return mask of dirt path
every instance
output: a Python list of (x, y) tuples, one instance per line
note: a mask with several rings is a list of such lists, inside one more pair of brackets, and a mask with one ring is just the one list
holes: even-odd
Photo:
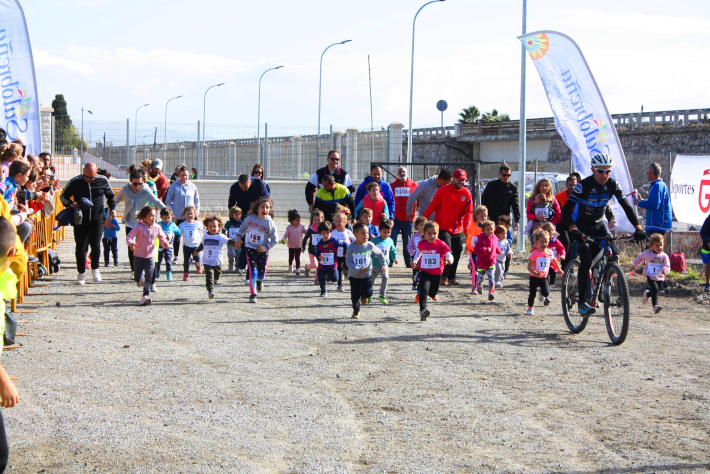
[(663, 296), (664, 311), (655, 317), (640, 302), (640, 290), (633, 290), (632, 327), (624, 345), (610, 346), (602, 318), (594, 317), (581, 335), (570, 335), (561, 316), (558, 286), (551, 307), (537, 307), (535, 317), (525, 316), (527, 281), (522, 260), (517, 261), (494, 303), (468, 295), (471, 286), (444, 289), (427, 323), (420, 323), (407, 269), (394, 268), (387, 306), (374, 302), (364, 307), (362, 320), (350, 320), (349, 294), (331, 290), (327, 299), (318, 298), (318, 287), (285, 271), (287, 250), (281, 245), (272, 254), (265, 290), (257, 305), (246, 304), (248, 293), (241, 276), (226, 274), (214, 300), (207, 300), (203, 277), (193, 274), (189, 282), (159, 280), (153, 307), (138, 308), (139, 291), (129, 279), (124, 246), (120, 243), (122, 266), (105, 269), (102, 284), (74, 285), (72, 240), (59, 247), (65, 269), (46, 287), (27, 299), (47, 301), (21, 325), (23, 349), (3, 352), (3, 365), (17, 378), (22, 404), (3, 412), (11, 448), (11, 473), (64, 472), (208, 473), (241, 472), (270, 473), (333, 472), (377, 473), (508, 472), (710, 472), (710, 306), (696, 303), (691, 296)]

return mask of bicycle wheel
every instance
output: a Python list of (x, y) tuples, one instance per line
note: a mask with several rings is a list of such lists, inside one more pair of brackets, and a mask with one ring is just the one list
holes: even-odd
[(618, 345), (623, 343), (627, 336), (630, 320), (630, 308), (628, 287), (623, 270), (616, 264), (608, 264), (607, 269), (606, 278), (604, 284), (604, 308), (606, 325), (608, 334), (613, 344)]
[(563, 277), (562, 288), (562, 310), (565, 321), (571, 332), (575, 333), (579, 333), (583, 331), (587, 325), (588, 319), (578, 313), (575, 306), (579, 304), (578, 278), (580, 263), (576, 258), (568, 263)]

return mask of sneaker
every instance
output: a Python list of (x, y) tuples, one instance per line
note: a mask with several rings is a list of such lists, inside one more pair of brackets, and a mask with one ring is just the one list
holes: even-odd
[(448, 285), (459, 285), (459, 282), (456, 280), (452, 280), (448, 282)]
[(257, 292), (258, 293), (262, 292), (263, 286), (263, 281), (261, 280), (257, 280), (256, 284), (256, 288)]
[(152, 302), (151, 298), (148, 296), (143, 296), (140, 301), (140, 306), (146, 306), (151, 304)]
[(219, 286), (221, 283), (220, 284), (219, 280), (214, 280), (214, 284), (215, 286)]
[(307, 279), (310, 275), (310, 270), (307, 268), (306, 267), (305, 274), (305, 275)]
[(197, 265), (197, 274), (203, 274), (203, 269), (202, 265)]
[(384, 297), (386, 296), (379, 296), (379, 300), (384, 304), (388, 304), (388, 302), (386, 298)]
[(255, 294), (251, 294), (249, 298), (249, 303), (257, 303), (257, 295)]
[(354, 310), (351, 317), (353, 319), (359, 319), (360, 315), (358, 311), (356, 310)]
[(150, 291), (152, 292), (156, 292), (158, 291), (156, 286), (157, 285), (153, 284), (152, 283)]
[(327, 290), (322, 290), (319, 296), (322, 297), (326, 297), (327, 295)]
[(415, 303), (419, 303), (420, 299), (420, 295), (416, 295), (415, 299)]
[(294, 273), (295, 273), (296, 276), (300, 276), (302, 272), (300, 269), (296, 269)]
[(475, 286), (473, 286), (471, 292), (472, 295), (478, 295), (478, 288)]
[(543, 303), (545, 306), (549, 306), (551, 301), (549, 297), (545, 297)]
[(98, 269), (93, 269), (92, 272), (93, 280), (96, 282), (101, 282), (102, 280), (100, 273)]
[(586, 303), (583, 303), (579, 305), (578, 310), (579, 314), (586, 316), (596, 313), (596, 309), (590, 306)]
[(77, 284), (83, 286), (85, 283), (85, 273), (78, 273), (77, 278)]
[(369, 298), (360, 298), (361, 304), (364, 305), (368, 304), (369, 300)]
[(450, 283), (448, 283), (448, 279), (446, 279), (442, 278), (440, 284), (442, 286), (446, 286)]
[(156, 272), (156, 279), (160, 278), (161, 273), (160, 272), (158, 269)]
[(439, 299), (438, 295), (437, 295), (432, 298), (431, 299), (431, 300), (436, 302), (440, 300)]
[(172, 263), (175, 264), (179, 263), (178, 262), (177, 256), (176, 256), (173, 261)]
[(213, 290), (209, 290), (208, 294), (208, 298), (210, 299), (214, 299), (215, 295), (215, 294)]
[(420, 313), (420, 321), (426, 321), (429, 315), (430, 315), (430, 311), (427, 309), (422, 309)]
[(167, 281), (172, 281), (172, 272), (168, 271), (167, 273), (166, 271), (166, 277)]
[(189, 275), (188, 273), (184, 273), (183, 280), (184, 281), (189, 281)]
[(114, 261), (114, 266), (117, 267), (119, 266), (119, 264), (117, 260), (115, 263)]
[(412, 290), (415, 291), (417, 291), (418, 287), (416, 284), (413, 284), (412, 286)]
[(289, 265), (288, 270), (289, 273), (293, 273), (294, 269), (293, 271), (293, 265)]
[(497, 288), (495, 289), (503, 289), (503, 286), (501, 282), (497, 282), (499, 283), (496, 283), (495, 287)]
[(655, 305), (653, 308), (653, 310), (654, 314), (658, 314), (662, 309), (662, 306), (658, 305)]
[(495, 290), (493, 289), (491, 289), (488, 294), (488, 299), (489, 301), (493, 301), (495, 298), (495, 293), (494, 295)]
[(314, 281), (314, 285), (319, 286), (320, 286), (320, 284), (318, 280), (316, 278)]
[(644, 293), (643, 299), (642, 300), (642, 304), (647, 304), (647, 303), (649, 299), (649, 290), (645, 290)]
[(349, 276), (349, 271), (346, 267), (343, 271), (345, 277), (348, 278)]
[(534, 311), (533, 307), (528, 307), (526, 314), (528, 316), (534, 316)]
[(343, 285), (339, 285), (337, 288), (338, 293), (339, 292), (343, 292), (345, 291)]

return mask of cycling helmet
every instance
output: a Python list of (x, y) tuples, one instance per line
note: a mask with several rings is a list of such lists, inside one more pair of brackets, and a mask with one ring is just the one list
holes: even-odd
[(602, 153), (598, 153), (591, 158), (591, 167), (602, 166), (613, 166), (613, 160), (611, 156), (607, 154)]

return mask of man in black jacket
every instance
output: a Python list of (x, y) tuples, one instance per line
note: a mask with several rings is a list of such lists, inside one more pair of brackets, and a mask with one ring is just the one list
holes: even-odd
[(519, 203), (517, 187), (510, 182), (511, 172), (511, 168), (506, 164), (502, 164), (499, 170), (499, 179), (489, 182), (486, 186), (482, 195), (481, 203), (487, 207), (489, 219), (497, 223), (498, 219), (501, 215), (509, 216), (512, 210), (515, 221), (515, 230), (517, 231), (519, 227), (520, 215)]
[(322, 185), (323, 178), (327, 173), (333, 176), (335, 183), (343, 185), (354, 195), (356, 190), (347, 171), (339, 167), (340, 161), (340, 153), (336, 151), (330, 151), (327, 158), (328, 162), (327, 166), (316, 171), (310, 178), (305, 189), (306, 199), (309, 205), (309, 212), (312, 208), (315, 194)]
[(249, 177), (246, 173), (239, 176), (237, 182), (232, 185), (228, 201), (228, 209), (231, 209), (235, 205), (241, 208), (244, 218), (248, 214), (252, 204), (260, 198), (270, 196), (265, 183), (260, 178), (254, 177)]
[(84, 197), (94, 205), (90, 208), (83, 210), (82, 224), (74, 227), (74, 235), (76, 246), (75, 252), (78, 272), (77, 283), (82, 286), (85, 282), (85, 253), (91, 247), (91, 267), (94, 281), (101, 282), (101, 277), (98, 269), (100, 264), (100, 249), (104, 226), (104, 198), (109, 209), (106, 220), (110, 222), (115, 214), (115, 196), (107, 178), (98, 174), (98, 169), (94, 163), (87, 163), (83, 169), (83, 174), (71, 179), (62, 193), (60, 198), (65, 207), (76, 208)]

